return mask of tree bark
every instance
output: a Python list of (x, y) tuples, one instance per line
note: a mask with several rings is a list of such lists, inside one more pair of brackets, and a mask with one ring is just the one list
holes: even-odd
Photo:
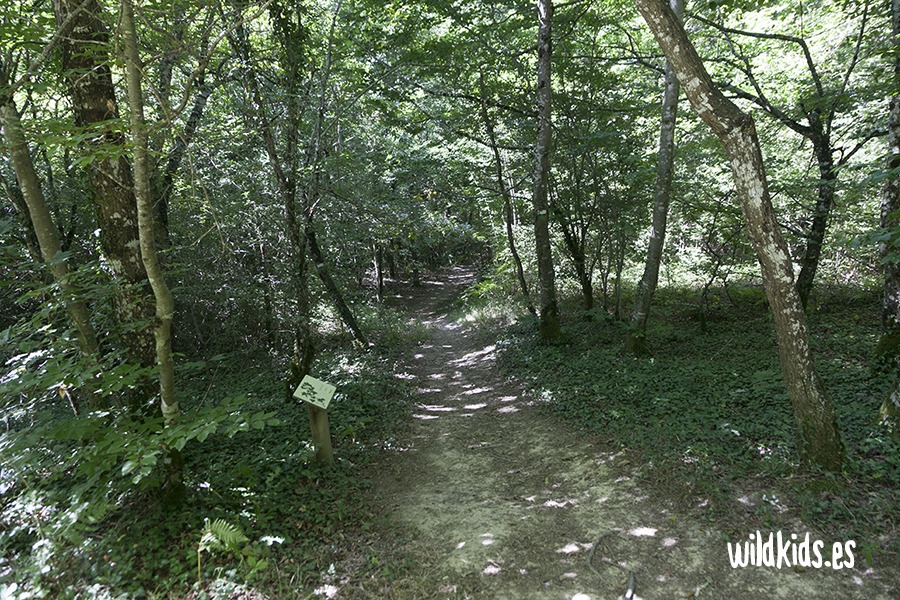
[(558, 339), (560, 335), (560, 320), (555, 285), (555, 277), (549, 229), (548, 195), (550, 168), (550, 152), (552, 139), (551, 80), (552, 52), (552, 21), (553, 9), (552, 0), (538, 0), (539, 31), (538, 36), (538, 81), (537, 85), (538, 105), (538, 132), (536, 148), (535, 186), (533, 200), (535, 216), (535, 239), (540, 285), (540, 332), (542, 340), (549, 341)]
[(80, 126), (97, 132), (92, 141), (85, 144), (84, 152), (94, 154), (87, 169), (88, 180), (96, 202), (102, 250), (118, 285), (115, 307), (119, 322), (131, 328), (123, 337), (132, 359), (141, 366), (152, 367), (156, 361), (154, 336), (148, 325), (153, 319), (152, 293), (142, 259), (139, 242), (138, 221), (131, 167), (124, 153), (125, 138), (116, 128), (119, 113), (107, 55), (109, 34), (100, 17), (101, 7), (96, 0), (54, 0), (53, 4), (58, 26), (62, 26), (70, 15), (74, 15), (74, 24), (61, 41), (62, 67), (67, 79), (76, 122)]
[[(883, 242), (881, 249), (884, 267), (884, 277), (882, 307), (882, 334), (876, 351), (879, 360), (887, 365), (892, 378), (892, 386), (889, 395), (884, 399), (880, 411), (880, 420), (888, 427), (892, 429), (895, 435), (900, 435), (900, 261), (887, 259), (889, 254), (898, 252), (896, 241), (893, 246)], [(886, 179), (881, 196), (881, 227), (895, 236), (900, 232), (900, 177), (893, 175)], [(889, 150), (887, 169), (896, 172), (900, 169), (900, 94), (896, 94), (890, 99), (889, 116)], [(892, 36), (895, 60), (893, 74), (895, 86), (900, 84), (900, 33), (900, 0), (892, 0)]]
[(831, 471), (840, 471), (843, 449), (833, 408), (815, 369), (809, 345), (805, 315), (794, 282), (793, 267), (771, 204), (758, 138), (753, 120), (730, 101), (716, 88), (677, 18), (664, 0), (634, 0), (674, 69), (695, 111), (720, 139), (730, 160), (735, 186), (754, 249), (759, 260), (768, 300), (773, 314), (783, 376), (799, 428), (798, 450), (803, 461)]
[(348, 328), (356, 341), (364, 347), (368, 347), (368, 340), (362, 332), (352, 312), (331, 275), (311, 224), (309, 224), (306, 233), (308, 247), (318, 275), (344, 323)]
[(12, 163), (41, 253), (61, 291), (68, 316), (76, 329), (79, 348), (86, 356), (99, 356), (99, 349), (96, 334), (90, 320), (90, 313), (85, 303), (77, 298), (69, 279), (69, 266), (67, 260), (60, 257), (61, 247), (57, 229), (44, 198), (43, 192), (30, 154), (18, 112), (11, 97), (0, 98), (0, 120), (3, 126), (4, 135)]
[[(646, 327), (652, 303), (652, 299), (658, 285), (659, 272), (665, 241), (668, 211), (671, 199), (675, 149), (675, 132), (680, 85), (672, 65), (667, 60), (665, 68), (665, 88), (663, 96), (658, 159), (651, 230), (644, 272), (637, 290), (637, 296), (630, 323), (630, 328), (626, 335), (626, 351), (635, 355), (644, 355), (648, 353), (646, 342)], [(671, 0), (669, 4), (680, 22), (684, 9), (684, 0)]]

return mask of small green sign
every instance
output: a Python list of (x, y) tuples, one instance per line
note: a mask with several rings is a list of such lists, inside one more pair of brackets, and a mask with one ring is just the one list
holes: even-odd
[(292, 396), (324, 409), (326, 409), (334, 395), (336, 390), (335, 386), (306, 375), (294, 392)]

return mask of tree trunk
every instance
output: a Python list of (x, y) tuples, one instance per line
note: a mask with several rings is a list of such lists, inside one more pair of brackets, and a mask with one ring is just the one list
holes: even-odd
[(337, 310), (342, 320), (348, 328), (356, 341), (364, 347), (368, 347), (368, 341), (362, 332), (353, 314), (327, 268), (322, 250), (318, 244), (315, 232), (309, 224), (306, 232), (307, 242), (310, 253), (318, 275)]
[(297, 103), (299, 99), (295, 78), (291, 78), (287, 83), (287, 91), (290, 98), (286, 119), (284, 160), (280, 159), (273, 127), (274, 119), (269, 118), (257, 78), (257, 73), (251, 66), (251, 45), (247, 31), (240, 25), (229, 40), (235, 52), (246, 67), (244, 82), (253, 104), (252, 113), (263, 141), (284, 210), (286, 231), (290, 242), (290, 249), (294, 264), (291, 270), (292, 294), (296, 305), (293, 324), (293, 355), (285, 397), (291, 400), (293, 391), (310, 371), (315, 355), (315, 344), (310, 318), (310, 305), (308, 283), (307, 242), (305, 222), (307, 215), (303, 215), (303, 225), (297, 214), (296, 146), (298, 131)]
[(155, 322), (154, 329), (156, 360), (159, 370), (161, 411), (167, 425), (174, 425), (180, 414), (179, 405), (175, 391), (174, 367), (171, 330), (174, 311), (174, 299), (166, 282), (159, 262), (155, 239), (154, 211), (149, 172), (148, 130), (144, 120), (144, 107), (141, 78), (143, 66), (138, 55), (132, 0), (122, 0), (122, 28), (126, 65), (125, 72), (132, 130), (134, 161), (134, 196), (136, 201), (140, 250), (142, 261), (154, 295), (155, 303)]
[(390, 250), (387, 254), (387, 258), (388, 274), (391, 279), (396, 281), (397, 277), (397, 261), (396, 259), (398, 248), (396, 241), (392, 240), (390, 244)]
[(626, 244), (625, 246), (624, 232), (620, 230), (617, 241), (616, 252), (615, 274), (616, 278), (614, 289), (614, 297), (615, 303), (613, 316), (615, 320), (622, 320), (624, 311), (622, 304), (622, 272), (624, 268)]
[(592, 275), (589, 271), (583, 251), (574, 261), (575, 267), (582, 293), (583, 299), (583, 304), (585, 311), (591, 311), (594, 306)]
[(837, 175), (834, 169), (833, 153), (829, 136), (823, 133), (817, 133), (811, 137), (813, 143), (819, 171), (819, 180), (817, 188), (817, 201), (804, 253), (800, 261), (800, 269), (797, 279), (797, 289), (805, 311), (819, 262), (830, 215), (833, 207)]
[[(121, 27), (125, 58), (125, 73), (132, 131), (134, 175), (134, 196), (136, 201), (140, 250), (142, 260), (155, 298), (155, 314), (154, 331), (156, 360), (159, 371), (160, 401), (161, 411), (166, 426), (170, 427), (176, 424), (180, 416), (180, 409), (176, 394), (172, 342), (172, 323), (174, 312), (174, 299), (166, 282), (159, 262), (155, 239), (154, 205), (151, 191), (148, 129), (144, 117), (144, 105), (141, 82), (143, 67), (138, 54), (132, 0), (121, 0)], [(180, 452), (174, 448), (167, 448), (168, 466), (164, 491), (168, 501), (180, 504), (185, 499), (186, 489), (183, 483), (183, 460)]]
[(484, 77), (482, 72), (480, 77), (482, 97), (481, 106), (481, 115), (488, 137), (488, 142), (491, 148), (494, 160), (496, 179), (503, 203), (504, 219), (507, 242), (516, 272), (518, 282), (527, 305), (527, 309), (534, 316), (538, 315), (531, 299), (521, 259), (516, 246), (513, 224), (514, 218), (511, 195), (504, 176), (502, 159), (497, 144), (494, 124), (488, 112), (484, 89)]
[[(882, 335), (876, 351), (879, 359), (887, 365), (892, 377), (892, 387), (889, 396), (885, 398), (880, 410), (880, 420), (896, 434), (900, 436), (900, 263), (896, 260), (884, 260), (884, 278), (882, 308)], [(895, 235), (900, 231), (900, 178), (895, 175), (886, 178), (881, 197), (881, 227)], [(900, 94), (895, 94), (890, 100), (889, 129), (889, 151), (887, 168), (892, 171), (900, 170)], [(894, 84), (900, 84), (900, 55), (895, 51), (900, 50), (900, 0), (892, 0), (892, 36), (895, 53), (894, 72)], [(883, 260), (891, 253), (897, 252), (896, 241), (893, 247), (882, 243), (881, 252)]]
[(540, 285), (540, 330), (541, 338), (546, 341), (558, 339), (560, 334), (560, 320), (555, 285), (555, 275), (552, 257), (549, 227), (548, 198), (550, 167), (550, 150), (552, 138), (551, 83), (552, 46), (551, 35), (553, 9), (552, 0), (538, 0), (539, 25), (538, 44), (538, 131), (536, 151), (535, 186), (533, 200), (535, 215), (535, 239)]
[(117, 129), (118, 109), (110, 70), (107, 61), (109, 34), (100, 17), (100, 6), (96, 0), (54, 0), (53, 4), (58, 26), (62, 25), (71, 13), (83, 6), (74, 18), (75, 23), (69, 34), (62, 37), (62, 67), (68, 82), (71, 100), (77, 125), (97, 132), (90, 142), (86, 142), (84, 152), (95, 154), (86, 172), (97, 207), (101, 247), (118, 285), (115, 304), (118, 321), (132, 329), (122, 336), (133, 360), (146, 368), (156, 364), (155, 342), (152, 330), (146, 325), (153, 319), (152, 293), (141, 256), (138, 228), (138, 219), (131, 168), (124, 153), (110, 152), (110, 147), (124, 148), (125, 138)]
[(69, 281), (69, 266), (67, 261), (59, 256), (61, 249), (57, 229), (44, 198), (43, 192), (30, 154), (17, 110), (11, 97), (4, 97), (0, 106), (0, 119), (13, 168), (16, 174), (39, 247), (44, 260), (48, 265), (63, 295), (63, 301), (70, 319), (76, 329), (79, 348), (87, 356), (97, 356), (99, 352), (97, 337), (90, 320), (90, 313), (85, 303), (75, 297), (75, 291)]
[(771, 204), (763, 162), (754, 122), (716, 88), (679, 22), (664, 0), (634, 0), (637, 6), (673, 67), (694, 109), (721, 140), (730, 160), (735, 186), (754, 249), (760, 262), (763, 280), (774, 319), (783, 376), (799, 428), (798, 448), (803, 461), (831, 471), (840, 471), (843, 449), (832, 405), (814, 367), (809, 345), (805, 315), (794, 282), (793, 267)]
[[(648, 353), (646, 342), (646, 326), (652, 302), (658, 283), (659, 272), (665, 240), (668, 211), (671, 198), (675, 149), (675, 135), (678, 101), (680, 86), (672, 65), (667, 60), (665, 68), (665, 88), (663, 97), (659, 147), (651, 230), (644, 272), (637, 290), (637, 296), (630, 323), (630, 328), (626, 335), (626, 351), (635, 355), (644, 355)], [(670, 5), (680, 22), (684, 8), (683, 0), (670, 0)]]
[(373, 256), (374, 278), (376, 297), (377, 302), (382, 302), (384, 298), (384, 278), (383, 249), (376, 243), (372, 245)]
[(294, 257), (294, 268), (292, 269), (293, 293), (297, 308), (294, 323), (294, 350), (287, 396), (290, 398), (293, 391), (310, 371), (315, 357), (315, 348), (310, 316), (310, 305), (308, 283), (308, 270), (306, 260), (307, 239), (297, 220), (295, 199), (289, 191), (282, 190), (282, 198), (285, 205), (286, 225), (291, 243), (291, 250)]
[(171, 244), (168, 216), (170, 203), (174, 189), (175, 178), (188, 147), (197, 131), (213, 88), (202, 75), (197, 82), (198, 93), (183, 131), (176, 138), (175, 145), (166, 157), (165, 166), (155, 179), (155, 210), (157, 223), (158, 243), (165, 248)]

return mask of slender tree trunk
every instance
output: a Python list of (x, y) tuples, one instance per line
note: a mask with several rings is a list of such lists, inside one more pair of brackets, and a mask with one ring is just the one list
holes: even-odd
[(760, 262), (763, 280), (774, 319), (783, 376), (799, 428), (798, 448), (803, 461), (833, 471), (840, 471), (843, 449), (832, 405), (816, 372), (808, 342), (806, 319), (795, 284), (792, 264), (771, 204), (758, 138), (753, 120), (739, 109), (716, 88), (677, 18), (664, 0), (635, 0), (636, 4), (677, 74), (694, 109), (721, 140), (729, 157), (736, 189), (754, 249)]
[(76, 298), (74, 290), (69, 280), (69, 266), (67, 261), (59, 256), (61, 249), (57, 229), (44, 198), (43, 192), (30, 154), (17, 110), (11, 97), (4, 97), (0, 106), (0, 119), (12, 163), (43, 258), (48, 265), (62, 293), (68, 315), (77, 332), (78, 344), (83, 354), (96, 357), (99, 353), (97, 337), (90, 320), (90, 313), (84, 302)]
[(175, 424), (180, 414), (179, 404), (176, 396), (171, 331), (174, 312), (174, 300), (159, 262), (155, 239), (154, 210), (150, 179), (150, 162), (148, 146), (148, 130), (144, 120), (144, 106), (142, 90), (142, 64), (138, 54), (132, 0), (122, 0), (122, 27), (126, 66), (125, 70), (133, 140), (134, 166), (134, 196), (136, 201), (140, 250), (142, 261), (154, 295), (155, 303), (155, 324), (154, 329), (156, 360), (159, 370), (161, 411), (167, 425)]
[(829, 136), (823, 133), (818, 133), (811, 137), (813, 143), (819, 171), (819, 182), (817, 188), (817, 201), (803, 256), (800, 261), (800, 269), (797, 279), (797, 288), (804, 310), (807, 306), (808, 299), (812, 289), (822, 250), (830, 216), (833, 207), (837, 175), (834, 169), (833, 153)]
[[(156, 358), (159, 372), (160, 406), (166, 427), (176, 425), (181, 414), (176, 394), (172, 340), (172, 323), (174, 312), (174, 300), (166, 281), (159, 261), (155, 239), (155, 215), (150, 176), (150, 160), (148, 130), (145, 122), (142, 83), (143, 66), (138, 55), (132, 0), (121, 0), (121, 27), (125, 58), (125, 72), (132, 133), (134, 174), (134, 195), (136, 203), (141, 257), (154, 295), (155, 305), (154, 333)], [(163, 491), (168, 502), (179, 504), (184, 501), (186, 490), (183, 481), (183, 459), (180, 451), (174, 448), (167, 448), (168, 467)]]
[(396, 258), (398, 250), (397, 242), (393, 239), (390, 243), (390, 250), (387, 255), (388, 276), (393, 280), (397, 280), (397, 262)]
[(175, 186), (175, 178), (188, 147), (193, 139), (200, 124), (209, 98), (212, 94), (213, 86), (207, 83), (205, 78), (201, 76), (197, 83), (198, 92), (182, 134), (176, 136), (175, 144), (166, 158), (165, 166), (155, 179), (155, 208), (158, 236), (158, 243), (163, 247), (168, 247), (171, 242), (168, 216), (169, 212), (169, 206)]
[(614, 290), (615, 303), (614, 312), (614, 318), (622, 321), (624, 312), (622, 300), (622, 272), (624, 268), (626, 245), (625, 247), (624, 232), (620, 230), (617, 241), (616, 252), (615, 274), (616, 278)]
[[(286, 231), (288, 236), (293, 263), (291, 270), (292, 298), (295, 304), (292, 327), (293, 331), (293, 356), (285, 395), (289, 400), (293, 391), (310, 371), (315, 357), (315, 345), (313, 331), (310, 320), (310, 304), (308, 284), (306, 221), (307, 215), (302, 215), (303, 224), (298, 216), (296, 157), (295, 151), (298, 132), (298, 123), (296, 79), (292, 76), (287, 79), (286, 86), (291, 97), (285, 122), (285, 147), (283, 162), (276, 146), (276, 136), (273, 126), (274, 120), (268, 117), (255, 70), (251, 66), (251, 43), (244, 27), (236, 27), (235, 36), (229, 39), (235, 52), (247, 67), (245, 71), (245, 84), (253, 103), (253, 116), (263, 141), (284, 210)], [(292, 64), (287, 67), (292, 70), (297, 66)]]
[[(889, 367), (892, 378), (892, 389), (880, 408), (880, 418), (884, 424), (892, 429), (895, 435), (900, 435), (900, 263), (895, 260), (885, 260), (882, 308), (882, 335), (876, 351), (878, 358)], [(886, 178), (881, 197), (881, 227), (895, 234), (900, 230), (900, 177), (895, 176)], [(892, 171), (900, 170), (900, 94), (896, 94), (890, 99), (889, 130), (889, 151), (887, 168)], [(895, 54), (894, 71), (895, 90), (900, 83), (900, 37), (900, 0), (892, 0), (892, 31)], [(882, 257), (886, 258), (891, 253), (897, 251), (897, 247), (883, 244), (881, 248)]]
[(583, 305), (586, 312), (592, 310), (594, 303), (592, 281), (593, 269), (589, 268), (586, 253), (584, 232), (579, 233), (580, 225), (573, 224), (568, 216), (556, 202), (551, 201), (551, 207), (562, 230), (565, 247), (572, 261), (581, 289), (583, 297)]
[(505, 227), (507, 242), (516, 272), (518, 282), (527, 305), (527, 309), (534, 316), (538, 315), (531, 299), (527, 282), (525, 278), (523, 265), (516, 246), (513, 223), (514, 218), (511, 195), (504, 176), (502, 159), (498, 148), (493, 120), (491, 119), (487, 109), (487, 102), (485, 96), (483, 72), (480, 77), (482, 97), (481, 106), (481, 115), (488, 137), (488, 142), (491, 148), (494, 160), (496, 179), (503, 203)]
[(594, 306), (592, 274), (589, 270), (584, 252), (582, 251), (574, 260), (575, 267), (582, 293), (583, 299), (583, 304), (585, 311), (591, 311)]
[[(658, 284), (659, 272), (665, 241), (668, 210), (671, 199), (675, 149), (675, 132), (680, 85), (671, 64), (667, 60), (665, 68), (665, 88), (663, 96), (658, 159), (654, 197), (651, 231), (644, 272), (637, 290), (637, 296), (630, 323), (630, 328), (626, 335), (626, 351), (635, 355), (645, 355), (648, 351), (646, 343), (646, 326), (653, 298)], [(680, 21), (684, 8), (683, 0), (670, 0), (670, 6)]]
[(310, 224), (307, 228), (306, 234), (308, 247), (318, 275), (337, 310), (342, 320), (348, 328), (356, 341), (364, 347), (368, 347), (368, 341), (362, 332), (354, 316), (333, 279), (325, 262), (325, 258), (316, 238), (315, 232)]
[(308, 269), (306, 259), (307, 240), (304, 229), (300, 227), (296, 212), (296, 202), (291, 190), (282, 190), (282, 197), (285, 207), (286, 225), (291, 243), (291, 248), (294, 259), (294, 266), (292, 270), (293, 290), (293, 299), (296, 305), (296, 315), (294, 319), (294, 343), (293, 360), (291, 366), (291, 376), (287, 393), (288, 397), (310, 371), (315, 357), (315, 349), (313, 333), (310, 318), (310, 304), (308, 282)]
[(97, 133), (85, 145), (84, 152), (96, 154), (87, 170), (88, 179), (97, 207), (101, 247), (118, 285), (115, 308), (119, 322), (134, 329), (123, 336), (133, 361), (149, 368), (156, 364), (155, 342), (152, 330), (146, 325), (154, 318), (152, 294), (140, 251), (137, 213), (131, 167), (125, 155), (109, 151), (109, 147), (124, 147), (125, 138), (117, 129), (118, 107), (108, 62), (109, 34), (100, 17), (101, 7), (96, 0), (53, 0), (57, 23), (60, 27), (77, 8), (85, 7), (74, 16), (75, 24), (61, 42), (62, 66), (67, 79), (76, 123)]
[(533, 201), (535, 214), (535, 241), (541, 291), (540, 296), (540, 328), (541, 338), (546, 341), (558, 339), (560, 334), (560, 320), (555, 285), (555, 275), (551, 249), (549, 226), (548, 198), (550, 167), (550, 154), (552, 138), (551, 83), (552, 45), (551, 37), (553, 9), (552, 0), (538, 0), (539, 25), (538, 44), (538, 82), (537, 86), (539, 123), (536, 151), (535, 185)]
[(372, 252), (374, 272), (374, 279), (376, 295), (376, 299), (379, 303), (383, 301), (384, 293), (383, 285), (384, 279), (383, 250), (376, 242), (372, 246)]

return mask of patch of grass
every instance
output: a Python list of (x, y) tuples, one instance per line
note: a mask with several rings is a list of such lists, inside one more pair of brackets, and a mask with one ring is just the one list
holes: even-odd
[(705, 334), (693, 318), (694, 293), (666, 288), (659, 295), (646, 337), (654, 357), (639, 359), (623, 354), (625, 324), (606, 321), (565, 318), (561, 344), (541, 344), (533, 324), (525, 323), (508, 327), (500, 344), (499, 366), (508, 374), (527, 380), (544, 408), (636, 455), (643, 481), (664, 487), (668, 495), (688, 507), (703, 503), (710, 518), (722, 523), (734, 518), (735, 497), (746, 490), (780, 501), (756, 501), (756, 519), (774, 524), (799, 514), (808, 525), (869, 546), (872, 555), (895, 556), (900, 550), (895, 524), (900, 513), (895, 491), (900, 478), (900, 446), (877, 426), (878, 408), (889, 387), (884, 378), (869, 371), (878, 332), (878, 297), (838, 290), (819, 295), (809, 320), (818, 368), (835, 405), (849, 455), (845, 472), (838, 477), (806, 472), (798, 468), (793, 411), (782, 382), (773, 325), (759, 295), (752, 291), (739, 292), (733, 302), (723, 296), (714, 306), (716, 319), (708, 319)]

